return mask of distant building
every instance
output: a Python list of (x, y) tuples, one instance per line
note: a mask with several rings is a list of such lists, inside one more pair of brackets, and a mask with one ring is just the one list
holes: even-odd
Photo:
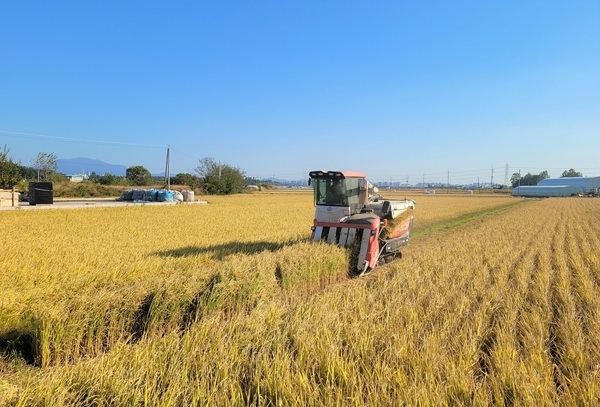
[(600, 177), (564, 177), (562, 178), (549, 178), (539, 181), (536, 186), (522, 186), (513, 188), (512, 196), (537, 197), (552, 197), (573, 196), (581, 194), (597, 193), (600, 187)]
[(81, 182), (87, 178), (87, 176), (85, 175), (75, 174), (77, 175), (68, 175), (67, 178), (71, 182), (72, 182), (76, 183)]

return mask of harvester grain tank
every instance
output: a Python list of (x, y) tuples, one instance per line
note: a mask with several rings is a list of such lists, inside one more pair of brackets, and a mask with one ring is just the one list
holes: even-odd
[(415, 201), (410, 199), (398, 200), (386, 200), (377, 194), (378, 190), (367, 179), (365, 174), (359, 172), (343, 171), (310, 171), (309, 184), (313, 185), (315, 209), (315, 217), (311, 237), (311, 241), (321, 241), (351, 248), (351, 272), (362, 275), (367, 273), (390, 258), (396, 256), (401, 256), (401, 249), (407, 245), (413, 224), (412, 211), (415, 207)]

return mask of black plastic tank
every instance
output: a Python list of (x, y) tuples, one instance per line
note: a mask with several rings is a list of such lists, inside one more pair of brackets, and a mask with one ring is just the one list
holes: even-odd
[(28, 197), (29, 201), (29, 205), (44, 204), (53, 204), (53, 184), (50, 182), (30, 182), (29, 185)]

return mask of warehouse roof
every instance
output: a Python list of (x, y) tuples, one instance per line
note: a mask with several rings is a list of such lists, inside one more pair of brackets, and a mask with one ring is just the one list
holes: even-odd
[(538, 182), (537, 186), (551, 186), (568, 185), (580, 187), (584, 193), (589, 193), (591, 188), (600, 188), (600, 177), (564, 177), (562, 178), (549, 178), (542, 180)]

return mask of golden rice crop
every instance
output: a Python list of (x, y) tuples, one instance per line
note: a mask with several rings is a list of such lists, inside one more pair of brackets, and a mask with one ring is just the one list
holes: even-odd
[[(13, 232), (2, 237), (4, 254), (0, 287), (0, 405), (112, 405), (526, 405), (596, 405), (600, 400), (600, 230), (600, 200), (572, 198), (523, 201), (508, 197), (416, 196), (415, 228), (450, 222), (456, 218), (489, 210), (490, 216), (418, 237), (404, 252), (404, 257), (358, 279), (347, 278), (347, 253), (341, 247), (308, 243), (314, 208), (306, 191), (209, 198), (209, 205), (150, 206), (121, 208), (0, 212), (2, 228)], [(500, 212), (490, 211), (499, 205), (508, 208)]]
[(390, 199), (402, 199), (405, 197), (413, 199), (417, 202), (416, 207), (417, 212), (415, 218), (415, 227), (426, 227), (441, 221), (451, 219), (497, 207), (514, 204), (518, 199), (510, 196), (497, 194), (498, 195), (488, 194), (484, 195), (448, 194), (440, 193), (435, 195), (417, 194), (410, 196), (396, 192), (389, 194)]

